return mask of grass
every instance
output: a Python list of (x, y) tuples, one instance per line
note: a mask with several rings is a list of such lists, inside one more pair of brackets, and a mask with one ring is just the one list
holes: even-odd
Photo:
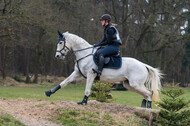
[(5, 114), (0, 114), (0, 126), (26, 126), (24, 124), (17, 120), (13, 117), (9, 115)]
[(44, 91), (48, 90), (54, 87), (56, 85), (50, 85), (52, 86), (46, 85), (48, 86), (40, 85), (34, 85), (30, 86), (12, 86), (10, 87), (0, 86), (0, 98), (4, 98), (17, 99), (21, 98), (28, 99), (45, 100), (56, 100), (73, 101), (77, 101), (82, 99), (84, 94), (84, 86), (80, 85), (69, 85), (66, 87), (58, 91), (50, 97), (46, 97), (44, 94)]
[(66, 110), (60, 109), (59, 111), (58, 109), (58, 113), (57, 117), (56, 117), (52, 120), (55, 121), (59, 124), (71, 126), (107, 126), (111, 125), (120, 126), (124, 125), (129, 126), (133, 125), (134, 126), (143, 126), (148, 125), (148, 122), (145, 120), (139, 119), (139, 118), (132, 115), (122, 115), (122, 117), (120, 117), (106, 113), (96, 112), (87, 111), (79, 110)]
[[(55, 100), (72, 101), (76, 102), (81, 101), (84, 96), (85, 86), (86, 85), (75, 85), (71, 84), (59, 90), (54, 94), (50, 97), (46, 97), (44, 94), (44, 91), (48, 90), (54, 87), (56, 85), (50, 86), (49, 85), (47, 86), (41, 85), (40, 87), (39, 85), (33, 86), (22, 87), (16, 86), (7, 87), (3, 86), (0, 86), (0, 98), (18, 99), (21, 98), (27, 99), (46, 100)], [(140, 106), (142, 100), (142, 96), (130, 91), (111, 91), (111, 95), (112, 94), (114, 99), (112, 103), (116, 103), (124, 105), (136, 106)]]
[[(25, 86), (10, 86), (8, 87), (4, 86), (0, 86), (0, 98), (17, 99), (21, 98), (28, 99), (45, 100), (49, 100), (53, 101), (58, 100), (68, 101), (72, 101), (76, 102), (81, 101), (84, 96), (85, 86), (86, 85), (76, 84), (71, 84), (59, 90), (54, 94), (50, 97), (46, 97), (44, 94), (44, 91), (48, 90), (54, 87), (56, 85), (44, 85), (46, 84), (41, 85), (37, 85), (33, 84), (35, 85)], [(111, 91), (111, 95), (112, 93), (114, 100), (111, 102), (121, 104), (123, 105), (136, 106), (140, 107), (143, 97), (140, 95), (134, 92), (128, 91)], [(190, 96), (190, 89), (187, 89), (186, 93), (183, 96), (187, 101)], [(158, 108), (154, 105), (153, 103), (153, 108)], [(162, 99), (162, 94), (161, 97)]]

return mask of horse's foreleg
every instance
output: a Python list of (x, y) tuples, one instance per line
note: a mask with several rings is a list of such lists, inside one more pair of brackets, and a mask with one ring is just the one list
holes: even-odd
[(79, 105), (86, 105), (87, 103), (88, 98), (90, 94), (92, 85), (93, 82), (95, 77), (96, 77), (96, 75), (92, 73), (88, 73), (90, 74), (87, 74), (86, 86), (85, 91), (85, 95), (82, 101), (83, 102), (78, 102)]
[(53, 88), (48, 91), (47, 92), (46, 90), (44, 94), (49, 97), (51, 96), (51, 94), (55, 93), (55, 92), (61, 88), (62, 88), (73, 81), (77, 79), (81, 79), (83, 78), (79, 75), (81, 74), (78, 74), (78, 73), (74, 71), (70, 76), (60, 83), (60, 84)]

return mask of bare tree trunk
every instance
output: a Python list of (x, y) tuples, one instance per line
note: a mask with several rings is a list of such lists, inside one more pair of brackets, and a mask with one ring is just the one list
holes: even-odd
[(121, 37), (123, 46), (121, 48), (121, 55), (125, 54), (124, 53), (124, 51), (127, 45), (127, 41), (129, 40), (127, 40), (129, 36), (128, 32), (128, 28), (129, 29), (127, 24), (128, 12), (128, 0), (123, 0), (122, 3), (123, 1), (122, 12), (122, 28)]
[(31, 82), (29, 72), (29, 61), (30, 57), (28, 56), (30, 56), (30, 52), (29, 48), (25, 48), (25, 61), (26, 59), (25, 63), (26, 62), (25, 66), (26, 80), (26, 81), (24, 82), (29, 83)]
[(45, 33), (45, 31), (40, 25), (39, 28), (40, 26), (39, 36), (39, 40), (37, 44), (36, 51), (35, 65), (34, 68), (35, 69), (34, 80), (33, 82), (36, 83), (38, 83), (38, 76), (40, 68), (41, 63), (40, 62), (40, 61), (42, 57), (43, 50), (42, 49), (43, 43), (42, 42), (42, 38)]
[(2, 56), (2, 67), (3, 65), (2, 70), (2, 75), (3, 79), (6, 79), (6, 75), (7, 61), (7, 57), (6, 44), (3, 45)]

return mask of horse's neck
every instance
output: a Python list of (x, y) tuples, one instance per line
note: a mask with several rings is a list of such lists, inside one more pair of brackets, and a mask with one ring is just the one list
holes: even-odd
[(91, 45), (86, 41), (80, 37), (77, 36), (72, 34), (70, 37), (71, 40), (70, 43), (73, 51), (77, 51), (78, 52), (76, 53), (75, 54), (77, 59), (81, 58), (82, 57), (91, 53), (92, 53), (92, 50), (91, 49), (87, 49), (82, 51), (78, 51), (79, 50), (80, 50), (91, 47), (93, 46)]

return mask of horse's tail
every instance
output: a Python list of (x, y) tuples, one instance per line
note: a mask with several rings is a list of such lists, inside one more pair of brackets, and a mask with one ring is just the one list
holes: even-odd
[(160, 80), (161, 79), (163, 74), (162, 74), (160, 70), (156, 68), (154, 68), (146, 64), (145, 65), (148, 70), (148, 76), (146, 82), (146, 83), (149, 88), (150, 86), (153, 91), (153, 95), (152, 98), (154, 102), (158, 102), (159, 100), (159, 91), (161, 87), (161, 83)]

